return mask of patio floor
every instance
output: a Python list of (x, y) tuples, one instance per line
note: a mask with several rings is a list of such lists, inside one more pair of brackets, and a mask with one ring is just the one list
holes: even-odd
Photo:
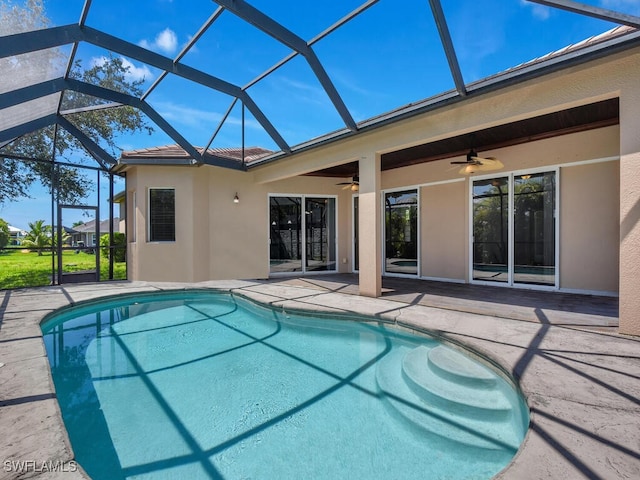
[[(498, 286), (477, 285), (392, 277), (383, 277), (382, 288), (382, 298), (412, 305), (420, 305), (456, 311), (541, 323), (579, 327), (595, 330), (616, 332), (618, 325), (618, 297), (575, 294), (527, 289), (506, 288)], [(356, 295), (358, 294), (358, 274), (327, 274), (301, 277), (280, 277), (267, 280), (270, 284), (282, 284)]]
[(515, 380), (525, 396), (530, 409), (530, 429), (512, 464), (495, 477), (501, 479), (619, 479), (640, 478), (640, 338), (617, 334), (617, 298), (611, 298), (388, 278), (383, 281), (384, 295), (378, 299), (357, 296), (357, 277), (353, 275), (319, 275), (311, 277), (286, 277), (257, 281), (213, 281), (194, 284), (134, 282), (78, 284), (0, 292), (0, 430), (3, 434), (0, 439), (0, 478), (85, 478), (82, 471), (48, 472), (35, 469), (39, 464), (27, 464), (27, 471), (18, 471), (10, 461), (59, 462), (72, 467), (73, 454), (60, 415), (39, 325), (46, 314), (64, 306), (101, 297), (129, 293), (191, 288), (225, 290), (286, 310), (297, 309), (373, 316), (409, 328), (429, 333), (451, 344), (463, 347), (485, 358)]

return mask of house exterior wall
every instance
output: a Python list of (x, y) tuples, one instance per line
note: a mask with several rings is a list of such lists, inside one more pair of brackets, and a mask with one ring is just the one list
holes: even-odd
[(640, 175), (638, 169), (640, 162), (640, 62), (637, 60), (635, 74), (624, 78), (624, 82), (620, 87), (620, 122), (621, 126), (620, 137), (620, 255), (620, 332), (636, 335), (640, 335), (640, 274)]
[[(176, 230), (198, 234), (198, 243), (187, 244), (182, 238), (173, 245), (139, 245), (132, 251), (138, 264), (137, 279), (169, 280), (155, 267), (148, 266), (159, 253), (170, 259), (170, 279), (197, 281), (203, 273), (194, 267), (187, 253), (180, 256), (188, 262), (176, 262), (175, 251), (190, 246), (202, 248), (208, 235), (208, 278), (261, 278), (268, 275), (268, 193), (338, 194), (339, 242), (338, 259), (349, 258), (346, 264), (340, 263), (340, 271), (347, 271), (351, 264), (351, 192), (338, 191), (335, 180), (298, 176), (315, 170), (359, 160), (362, 167), (387, 152), (606, 99), (619, 97), (621, 104), (620, 125), (542, 140), (481, 153), (499, 158), (506, 166), (501, 172), (521, 172), (533, 169), (558, 168), (560, 191), (560, 288), (570, 290), (621, 293), (621, 331), (640, 333), (640, 326), (625, 319), (640, 310), (640, 296), (631, 293), (640, 290), (640, 223), (637, 206), (640, 202), (640, 182), (636, 167), (640, 161), (640, 70), (640, 54), (638, 48), (465, 100), (423, 115), (397, 122), (252, 169), (249, 173), (235, 172), (210, 167), (184, 168), (189, 172), (208, 171), (207, 207), (194, 201), (193, 194), (200, 192), (199, 203), (206, 193), (198, 190), (191, 174), (173, 175), (168, 168), (132, 167), (146, 179), (137, 187), (142, 191), (154, 182), (161, 186), (169, 180), (180, 190), (189, 190), (184, 199), (177, 193), (177, 212), (187, 212), (196, 204), (209, 212), (201, 225), (182, 218)], [(461, 178), (448, 159), (384, 172), (380, 176), (381, 190), (411, 186), (421, 189), (422, 276), (455, 280), (468, 280), (469, 180), (445, 183)], [(382, 244), (370, 235), (360, 235), (360, 252), (382, 257)], [(376, 286), (365, 277), (375, 274), (374, 269), (364, 274), (361, 268), (360, 281)], [(236, 190), (241, 198), (240, 204), (234, 205), (231, 200)], [(361, 217), (361, 228), (375, 220)], [(138, 195), (140, 205), (147, 200), (145, 195)], [(142, 217), (137, 230), (145, 224)]]
[(572, 166), (561, 169), (560, 178), (560, 275), (560, 287), (569, 290), (618, 293), (619, 253), (619, 161), (607, 162)]
[[(130, 196), (135, 192), (136, 203), (130, 202), (127, 219), (135, 215), (135, 235), (128, 239), (128, 255), (129, 275), (131, 279), (186, 282), (197, 281), (196, 274), (200, 273), (200, 266), (194, 266), (194, 258), (199, 264), (207, 251), (194, 251), (194, 246), (199, 245), (193, 240), (199, 232), (194, 225), (202, 219), (197, 199), (207, 192), (198, 176), (198, 169), (190, 169), (186, 167), (170, 167), (158, 168), (142, 166), (127, 174), (127, 191)], [(175, 242), (149, 242), (147, 232), (148, 204), (149, 188), (174, 188), (176, 192), (175, 199), (175, 224), (176, 238)]]
[[(129, 276), (132, 280), (177, 281), (195, 282), (207, 280), (241, 278), (267, 278), (269, 274), (269, 194), (304, 194), (308, 196), (337, 196), (338, 231), (348, 233), (338, 235), (339, 271), (346, 272), (350, 267), (350, 197), (335, 185), (339, 180), (314, 177), (303, 177), (255, 186), (249, 173), (211, 167), (144, 167), (132, 168), (127, 175), (127, 189), (131, 198), (136, 191), (136, 206), (131, 202), (129, 215), (137, 215), (135, 241), (129, 239)], [(176, 242), (147, 242), (147, 202), (149, 188), (175, 188), (176, 214)], [(238, 204), (232, 202), (236, 192), (241, 200)]]
[(466, 182), (453, 182), (455, 183), (437, 184), (421, 188), (420, 198), (421, 234), (421, 276), (431, 279), (467, 281), (468, 271), (468, 199)]

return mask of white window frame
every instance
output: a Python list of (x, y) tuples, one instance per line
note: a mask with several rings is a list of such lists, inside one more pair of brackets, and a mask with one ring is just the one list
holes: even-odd
[[(338, 203), (339, 199), (337, 195), (321, 194), (282, 193), (269, 193), (267, 204), (267, 227), (269, 230), (271, 197), (296, 197), (301, 199), (301, 203), (303, 210), (303, 214), (301, 220), (301, 232), (300, 241), (302, 246), (301, 271), (291, 272), (271, 272), (270, 262), (271, 246), (271, 238), (269, 233), (267, 245), (267, 258), (269, 277), (312, 275), (333, 274), (338, 273), (340, 260), (339, 253), (339, 236), (338, 231), (339, 221), (338, 217), (339, 211)], [(335, 199), (335, 223), (334, 227), (335, 237), (335, 269), (322, 271), (307, 271), (305, 266), (306, 260), (306, 251), (304, 247), (306, 246), (306, 215), (304, 215), (304, 206), (307, 198), (322, 198)]]
[[(382, 250), (381, 248), (382, 275), (388, 277), (411, 278), (420, 278), (421, 274), (421, 245), (422, 241), (421, 234), (421, 185), (410, 185), (410, 186), (381, 190), (381, 206)], [(409, 274), (390, 272), (386, 272), (386, 220), (385, 216), (386, 210), (385, 198), (387, 193), (407, 191), (416, 190), (417, 194), (417, 206), (418, 210), (417, 215), (417, 262), (415, 274)]]
[[(468, 184), (468, 216), (469, 220), (468, 227), (468, 273), (469, 283), (473, 284), (512, 288), (518, 288), (549, 291), (556, 291), (560, 289), (559, 283), (560, 273), (560, 165), (542, 167), (503, 172), (497, 171), (486, 175), (470, 176)], [(543, 173), (552, 171), (555, 175), (555, 210), (554, 214), (555, 242), (555, 276), (553, 285), (540, 285), (514, 282), (514, 240), (515, 236), (513, 216), (514, 212), (514, 178), (522, 175)], [(473, 181), (508, 177), (509, 187), (508, 210), (508, 278), (507, 282), (491, 282), (473, 279)]]

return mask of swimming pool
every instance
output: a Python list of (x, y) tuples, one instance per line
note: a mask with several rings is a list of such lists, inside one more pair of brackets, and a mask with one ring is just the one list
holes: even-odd
[(416, 335), (373, 320), (356, 322), (304, 315), (260, 306), (236, 295), (197, 291), (182, 291), (124, 297), (68, 308), (47, 319), (42, 328), (61, 411), (78, 462), (95, 479), (138, 477), (143, 478), (444, 478), (451, 479), (490, 478), (507, 465), (519, 447), (528, 426), (527, 407), (507, 380), (491, 369), (426, 336)]

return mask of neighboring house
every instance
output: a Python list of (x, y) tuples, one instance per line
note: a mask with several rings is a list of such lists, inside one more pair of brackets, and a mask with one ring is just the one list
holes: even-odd
[[(199, 282), (211, 279), (251, 279), (324, 272), (358, 272), (360, 295), (380, 296), (383, 275), (478, 284), (499, 287), (620, 296), (620, 332), (640, 335), (640, 274), (640, 170), (640, 46), (612, 50), (574, 62), (581, 50), (594, 48), (600, 41), (614, 46), (618, 35), (636, 32), (623, 27), (471, 85), (474, 93), (451, 101), (430, 99), (371, 120), (375, 125), (357, 136), (346, 132), (309, 142), (288, 156), (263, 152), (241, 163), (241, 149), (212, 150), (207, 153), (238, 162), (237, 169), (203, 165), (175, 146), (124, 152), (115, 170), (126, 173), (126, 191), (129, 275), (131, 280)], [(542, 65), (535, 76), (513, 79), (513, 71)], [(476, 161), (475, 157), (496, 157), (500, 163)], [(569, 62), (561, 66), (560, 56)]]
[[(71, 242), (73, 246), (84, 246), (88, 247), (95, 246), (99, 243), (99, 239), (97, 238), (96, 225), (95, 219), (79, 225), (74, 226), (71, 235)], [(99, 235), (108, 234), (109, 232), (109, 220), (104, 220), (99, 223)], [(113, 222), (113, 232), (119, 232), (120, 222), (119, 217), (114, 217)]]
[(9, 225), (9, 246), (17, 246), (21, 245), (24, 238), (28, 232), (16, 227)]

